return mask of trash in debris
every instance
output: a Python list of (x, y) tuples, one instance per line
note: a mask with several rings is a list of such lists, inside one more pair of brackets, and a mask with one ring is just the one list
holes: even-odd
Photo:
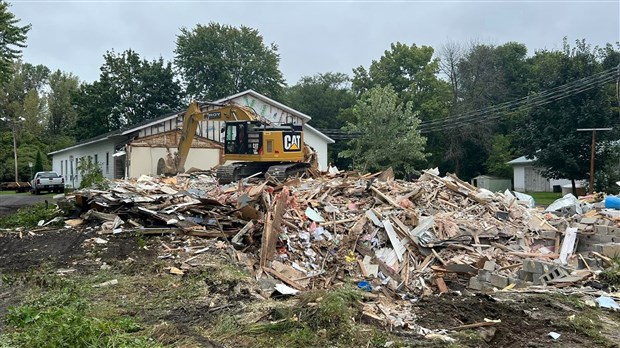
[(174, 267), (170, 267), (169, 273), (171, 274), (180, 275), (184, 275), (184, 273), (181, 269)]
[(596, 297), (596, 301), (599, 306), (603, 308), (614, 309), (620, 309), (620, 305), (611, 298), (606, 296), (601, 296), (597, 298)]
[(357, 286), (358, 286), (358, 288), (365, 291), (370, 292), (372, 291), (372, 285), (366, 281), (360, 281)]
[(548, 334), (552, 339), (556, 340), (562, 335), (558, 333), (551, 331), (553, 332), (549, 332)]
[(300, 292), (299, 291), (299, 290), (294, 289), (284, 284), (280, 283), (275, 285), (274, 289), (280, 293), (280, 294), (285, 295), (295, 295)]
[(118, 284), (118, 280), (116, 279), (114, 279), (112, 280), (108, 281), (98, 284), (92, 286), (95, 288), (105, 287)]

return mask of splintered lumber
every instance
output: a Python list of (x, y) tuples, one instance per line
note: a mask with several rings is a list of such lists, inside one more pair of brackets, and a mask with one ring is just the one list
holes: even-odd
[(231, 242), (235, 244), (240, 244), (238, 243), (242, 240), (241, 239), (254, 225), (253, 221), (250, 221), (232, 238)]
[(443, 278), (444, 277), (437, 277), (435, 280), (436, 283), (439, 289), (440, 293), (445, 293), (449, 292), (449, 290)]
[(302, 291), (306, 289), (298, 283), (288, 278), (282, 274), (270, 268), (265, 266), (266, 267), (262, 267), (263, 270), (284, 282), (288, 285), (296, 289)]
[(493, 322), (480, 322), (476, 323), (464, 325), (459, 326), (446, 329), (447, 330), (454, 330), (454, 331), (458, 330), (462, 330), (474, 328), (489, 326), (492, 326), (497, 324), (499, 323)]
[(285, 211), (285, 207), (288, 197), (289, 192), (287, 187), (284, 187), (276, 199), (275, 206), (273, 212), (268, 212), (265, 222), (265, 226), (262, 238), (260, 257), (260, 263), (261, 267), (265, 267), (268, 260), (272, 259), (275, 252), (275, 248), (277, 237), (281, 231), (281, 224), (283, 215)]

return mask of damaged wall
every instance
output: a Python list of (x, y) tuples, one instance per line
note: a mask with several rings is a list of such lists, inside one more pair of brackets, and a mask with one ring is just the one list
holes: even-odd
[[(128, 167), (128, 177), (132, 178), (136, 178), (144, 174), (149, 175), (158, 175), (158, 166), (162, 167), (161, 159), (165, 160), (169, 154), (175, 155), (181, 134), (181, 130), (174, 130), (150, 136), (135, 139), (127, 145)], [(193, 140), (185, 165), (186, 170), (193, 167), (201, 169), (209, 169), (221, 163), (222, 163), (223, 151), (222, 146), (215, 142), (202, 137), (196, 136)]]

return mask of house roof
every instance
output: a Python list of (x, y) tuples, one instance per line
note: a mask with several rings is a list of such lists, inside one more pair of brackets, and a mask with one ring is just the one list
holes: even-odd
[(214, 101), (214, 103), (223, 103), (239, 97), (245, 95), (250, 95), (268, 104), (271, 104), (292, 114), (299, 117), (305, 121), (310, 121), (311, 117), (301, 112), (287, 106), (274, 100), (255, 91), (251, 89), (248, 90)]
[[(48, 153), (48, 155), (52, 155), (73, 149), (82, 146), (107, 140), (114, 136), (125, 136), (142, 129), (175, 118), (185, 110), (180, 110), (158, 117), (146, 120), (142, 122), (117, 130), (106, 133), (80, 142), (72, 146), (63, 149)], [(213, 103), (223, 103), (234, 99), (244, 95), (250, 95), (268, 104), (270, 104), (282, 109), (289, 113), (298, 117), (306, 121), (310, 121), (311, 117), (259, 93), (251, 89), (214, 101)], [(318, 136), (329, 144), (335, 143), (335, 141), (306, 123), (304, 127)]]
[(509, 180), (511, 179), (501, 177), (485, 175), (480, 175), (473, 178), (472, 179), (483, 179), (500, 180)]
[(514, 165), (523, 164), (527, 164), (532, 163), (536, 161), (536, 159), (535, 157), (530, 159), (526, 158), (526, 156), (522, 156), (507, 162), (507, 164)]

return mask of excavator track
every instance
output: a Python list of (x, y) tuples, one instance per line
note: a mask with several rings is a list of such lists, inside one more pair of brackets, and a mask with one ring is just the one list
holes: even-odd
[(306, 169), (311, 166), (307, 163), (290, 163), (256, 162), (239, 162), (228, 165), (220, 166), (217, 170), (216, 175), (220, 184), (227, 184), (248, 177), (257, 173), (261, 173), (260, 177), (271, 177), (279, 181), (284, 181), (290, 177), (299, 176), (305, 173)]
[(285, 163), (287, 164), (271, 165), (267, 171), (267, 175), (276, 179), (279, 181), (285, 181), (287, 178), (300, 176), (303, 175), (310, 166), (308, 163)]

